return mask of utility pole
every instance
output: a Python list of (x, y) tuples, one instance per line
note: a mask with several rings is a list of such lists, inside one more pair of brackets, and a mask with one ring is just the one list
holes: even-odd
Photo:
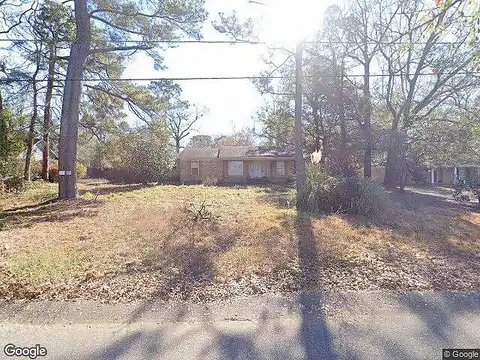
[(306, 172), (303, 154), (303, 138), (302, 115), (302, 73), (303, 51), (303, 41), (298, 41), (296, 48), (295, 58), (296, 70), (296, 79), (295, 102), (295, 151), (296, 173), (296, 190), (297, 192), (296, 197), (297, 209), (301, 210), (306, 190)]

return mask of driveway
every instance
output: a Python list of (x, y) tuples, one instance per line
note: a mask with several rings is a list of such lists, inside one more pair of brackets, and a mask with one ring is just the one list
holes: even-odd
[(267, 296), (244, 298), (210, 304), (184, 304), (168, 305), (157, 303), (143, 303), (123, 305), (109, 305), (94, 303), (62, 303), (0, 304), (0, 341), (2, 348), (9, 343), (22, 347), (39, 345), (47, 350), (46, 359), (208, 359), (347, 359), (351, 360), (376, 359), (442, 359), (442, 348), (478, 348), (480, 344), (480, 293), (427, 292), (423, 293), (358, 292), (354, 293), (315, 293), (292, 296)]
[(469, 202), (463, 202), (455, 201), (453, 197), (453, 190), (447, 187), (431, 186), (406, 186), (405, 190), (407, 194), (414, 195), (418, 199), (429, 205), (433, 205), (437, 204), (465, 208), (476, 210), (478, 206), (478, 202), (475, 198), (471, 196)]

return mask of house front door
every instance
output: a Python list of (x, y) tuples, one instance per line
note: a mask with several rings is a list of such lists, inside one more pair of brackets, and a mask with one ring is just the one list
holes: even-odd
[(252, 178), (262, 178), (266, 176), (266, 171), (264, 162), (260, 161), (253, 161), (249, 163), (249, 177)]

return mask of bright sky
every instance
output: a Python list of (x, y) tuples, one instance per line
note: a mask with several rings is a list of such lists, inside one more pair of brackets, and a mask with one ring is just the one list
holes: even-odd
[[(177, 48), (168, 50), (165, 55), (168, 70), (160, 72), (153, 71), (153, 63), (146, 55), (140, 55), (129, 67), (125, 75), (132, 78), (169, 77), (257, 76), (264, 66), (259, 56), (267, 52), (265, 45), (193, 44), (182, 44)], [(259, 41), (287, 42), (293, 50), (296, 41), (314, 32), (321, 25), (324, 11), (328, 6), (339, 2), (334, 0), (262, 0), (267, 6), (252, 4), (245, 0), (206, 0), (206, 6), (211, 18), (204, 26), (204, 40), (228, 40), (225, 36), (220, 34), (211, 26), (210, 21), (216, 18), (219, 11), (228, 14), (235, 9), (240, 17), (263, 17), (259, 30)], [(203, 118), (196, 128), (198, 133), (216, 135), (231, 133), (234, 127), (238, 130), (245, 126), (252, 127), (253, 123), (252, 118), (264, 101), (250, 80), (218, 80), (214, 81), (198, 80), (179, 82), (183, 89), (183, 97), (191, 102), (209, 108), (209, 114)]]

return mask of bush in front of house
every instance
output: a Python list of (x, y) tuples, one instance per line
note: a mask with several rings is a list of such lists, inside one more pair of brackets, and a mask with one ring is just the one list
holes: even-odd
[(351, 200), (351, 207), (352, 213), (365, 216), (372, 218), (378, 217), (389, 209), (390, 203), (390, 199), (387, 192), (385, 190), (380, 184), (374, 182), (369, 179), (361, 179), (356, 182), (354, 194)]
[(366, 216), (372, 218), (377, 217), (386, 211), (389, 207), (389, 196), (382, 186), (368, 179), (361, 179), (354, 177), (343, 178), (330, 175), (322, 166), (311, 164), (307, 166), (307, 189), (299, 209), (312, 212), (323, 213), (347, 213)]
[(477, 199), (478, 201), (478, 205), (480, 208), (480, 180), (475, 180), (474, 182), (468, 183), (465, 182), (460, 180), (455, 181), (453, 185), (454, 190), (454, 194), (453, 194), (456, 200), (458, 201), (463, 198), (462, 197), (462, 196), (469, 201), (469, 197), (468, 195), (463, 193), (470, 193), (474, 195)]
[(218, 178), (213, 177), (209, 176), (205, 177), (204, 177), (201, 182), (204, 186), (215, 186), (219, 184), (219, 182)]
[(339, 211), (345, 207), (344, 200), (342, 179), (329, 175), (322, 167), (314, 165), (308, 165), (306, 169), (307, 181), (307, 188), (300, 206), (301, 209), (309, 211), (326, 213)]

